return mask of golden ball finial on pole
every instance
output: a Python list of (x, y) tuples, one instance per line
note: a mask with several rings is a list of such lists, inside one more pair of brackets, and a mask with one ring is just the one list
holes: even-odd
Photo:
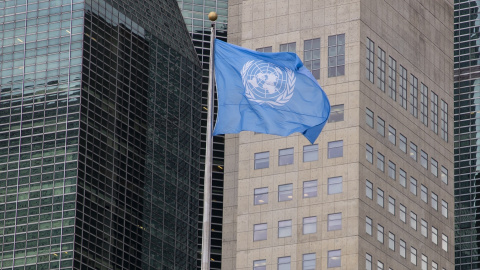
[(216, 12), (213, 11), (209, 13), (208, 16), (209, 20), (212, 21), (212, 22), (217, 20), (218, 16)]

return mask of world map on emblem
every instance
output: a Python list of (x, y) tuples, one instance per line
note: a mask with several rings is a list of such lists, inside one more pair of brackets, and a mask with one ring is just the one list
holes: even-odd
[(242, 71), (242, 78), (245, 89), (245, 95), (250, 100), (261, 104), (266, 103), (272, 106), (281, 106), (288, 102), (293, 93), (295, 78), (293, 71), (287, 68), (281, 68), (274, 64), (259, 60), (255, 61), (251, 60), (244, 64)]

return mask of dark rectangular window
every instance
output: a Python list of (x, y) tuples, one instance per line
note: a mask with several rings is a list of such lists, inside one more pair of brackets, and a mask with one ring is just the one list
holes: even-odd
[(331, 110), (330, 115), (328, 119), (328, 123), (331, 123), (344, 121), (344, 105), (342, 104), (338, 104), (340, 105), (335, 105), (331, 106)]
[(394, 100), (396, 100), (396, 74), (396, 60), (394, 59), (390, 56), (389, 59), (389, 79), (388, 83), (389, 89), (389, 96)]
[(431, 102), (431, 109), (430, 107), (431, 113), (431, 128), (434, 133), (438, 134), (438, 95), (436, 95), (432, 90), (431, 93), (431, 98), (430, 96)]
[(447, 142), (448, 142), (448, 105), (442, 98), (441, 103), (441, 138)]
[(367, 37), (366, 44), (366, 77), (370, 82), (374, 83), (374, 53), (375, 45), (373, 41), (368, 38)]
[(309, 69), (313, 76), (318, 80), (320, 77), (320, 38), (316, 38), (318, 39), (314, 39), (306, 40), (304, 42), (304, 66), (308, 69)]
[(428, 126), (428, 88), (422, 82), (421, 87), (421, 98), (420, 100), (421, 104), (421, 108), (420, 112), (421, 114), (420, 119), (422, 123), (426, 126)]
[(409, 110), (412, 115), (416, 118), (418, 117), (418, 80), (412, 73), (410, 76), (410, 108)]
[(296, 42), (290, 42), (292, 43), (280, 44), (280, 50), (278, 51), (283, 52), (289, 52), (296, 53)]
[(345, 74), (345, 34), (341, 34), (328, 37), (328, 77), (332, 77), (341, 76)]
[(377, 67), (378, 71), (377, 74), (378, 82), (378, 86), (381, 91), (385, 92), (385, 83), (386, 77), (385, 79), (386, 71), (386, 55), (385, 51), (378, 47), (378, 62)]
[(400, 98), (399, 102), (402, 107), (402, 108), (407, 109), (407, 71), (401, 64), (400, 66), (400, 70), (399, 77), (400, 75), (399, 90), (399, 96)]

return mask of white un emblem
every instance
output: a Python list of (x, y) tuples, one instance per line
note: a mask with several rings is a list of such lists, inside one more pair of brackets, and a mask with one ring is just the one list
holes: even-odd
[(294, 73), (291, 69), (280, 67), (274, 64), (259, 60), (256, 61), (252, 60), (244, 64), (241, 73), (243, 83), (245, 87), (245, 96), (251, 101), (261, 104), (265, 103), (271, 106), (282, 106), (288, 102), (293, 95), (295, 82), (296, 79)]

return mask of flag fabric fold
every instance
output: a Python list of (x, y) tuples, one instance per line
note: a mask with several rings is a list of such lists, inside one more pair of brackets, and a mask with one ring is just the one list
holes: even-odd
[(275, 53), (263, 53), (250, 50), (215, 39), (214, 63), (218, 100), (218, 110), (217, 119), (213, 135), (236, 133), (243, 131), (251, 131), (268, 134), (286, 136), (299, 131), (313, 144), (318, 137), (328, 119), (330, 112), (330, 103), (325, 93), (307, 68), (303, 64), (296, 54), (287, 52)]

